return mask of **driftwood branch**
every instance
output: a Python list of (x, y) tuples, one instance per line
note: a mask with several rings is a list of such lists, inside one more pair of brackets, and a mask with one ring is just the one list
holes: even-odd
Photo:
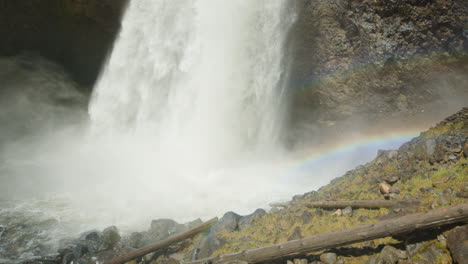
[(255, 263), (267, 260), (276, 259), (288, 256), (317, 251), (380, 238), (408, 233), (420, 229), (432, 228), (457, 223), (463, 223), (468, 222), (468, 203), (464, 203), (459, 205), (441, 208), (422, 213), (408, 215), (397, 218), (386, 220), (373, 224), (359, 226), (352, 228), (325, 234), (320, 234), (280, 244), (254, 249), (232, 254), (222, 255), (215, 257), (190, 262), (187, 264), (213, 264), (229, 262), (238, 260), (250, 263)]
[(385, 208), (390, 208), (394, 207), (398, 205), (407, 205), (418, 204), (418, 201), (402, 201), (380, 200), (352, 200), (350, 201), (320, 201), (308, 202), (304, 204), (306, 206), (310, 208), (347, 208), (345, 207), (362, 208), (374, 209)]
[(110, 260), (105, 262), (105, 264), (123, 264), (158, 250), (169, 246), (176, 243), (192, 237), (203, 231), (207, 229), (218, 220), (218, 218), (214, 218), (191, 229), (187, 231), (168, 238), (166, 239), (136, 250), (132, 251), (121, 256)]

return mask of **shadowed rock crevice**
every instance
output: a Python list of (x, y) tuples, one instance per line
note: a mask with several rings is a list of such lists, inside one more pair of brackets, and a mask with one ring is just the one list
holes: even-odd
[(120, 27), (120, 18), (126, 4), (127, 0), (83, 0), (79, 1), (73, 0), (54, 0), (46, 1), (28, 0), (18, 1), (0, 0), (0, 34), (2, 38), (0, 45), (0, 56), (13, 56), (25, 51), (35, 52), (62, 65), (71, 73), (75, 80), (84, 86), (86, 91), (90, 92), (92, 86), (96, 79), (117, 34)]

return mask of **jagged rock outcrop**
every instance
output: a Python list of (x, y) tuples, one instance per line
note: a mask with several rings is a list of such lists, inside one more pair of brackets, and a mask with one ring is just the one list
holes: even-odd
[(75, 80), (91, 88), (96, 79), (120, 27), (120, 18), (127, 0), (50, 0), (46, 1), (34, 0), (24, 0), (18, 1), (0, 0), (0, 35), (2, 39), (0, 43), (0, 56), (16, 55), (24, 51), (32, 51), (60, 63), (74, 76)]
[(403, 0), (378, 0), (374, 1), (358, 0), (304, 0), (294, 34), (296, 51), (291, 76), (292, 109), (291, 118), (294, 125), (302, 127), (312, 126), (317, 130), (323, 127), (337, 126), (341, 122), (359, 117), (363, 120), (374, 122), (382, 118), (388, 119), (392, 117), (407, 118), (417, 115), (425, 115), (429, 112), (448, 114), (462, 107), (468, 97), (468, 78), (466, 74), (468, 67), (468, 36), (466, 15), (468, 11), (468, 2), (453, 0), (429, 0), (425, 1)]

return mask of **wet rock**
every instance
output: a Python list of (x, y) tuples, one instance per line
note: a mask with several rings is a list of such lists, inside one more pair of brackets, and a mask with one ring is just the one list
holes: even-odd
[(345, 216), (351, 217), (353, 215), (353, 211), (352, 207), (347, 207), (342, 210), (342, 214)]
[(463, 225), (465, 226), (457, 227), (450, 231), (447, 236), (447, 245), (453, 258), (455, 263), (464, 264), (468, 259), (468, 225)]
[(260, 209), (255, 210), (254, 213), (251, 214), (243, 217), (239, 219), (238, 226), (239, 230), (243, 230), (252, 224), (254, 220), (267, 214), (267, 212), (263, 209), (260, 208)]
[(320, 261), (326, 264), (336, 264), (337, 260), (337, 255), (334, 253), (325, 253), (320, 255)]
[(409, 256), (411, 257), (417, 254), (419, 251), (424, 245), (425, 244), (421, 242), (417, 243), (413, 242), (415, 243), (410, 243), (406, 244), (406, 250)]
[(393, 264), (398, 262), (401, 259), (406, 259), (407, 257), (407, 255), (405, 251), (399, 250), (391, 246), (387, 245), (382, 250), (379, 258), (385, 263)]
[(145, 246), (144, 245), (143, 241), (144, 237), (143, 233), (139, 232), (133, 232), (130, 236), (125, 239), (125, 245), (132, 248), (139, 248), (143, 246)]
[(238, 227), (239, 220), (243, 217), (233, 212), (226, 212), (223, 217), (213, 226), (212, 231), (217, 232), (222, 231), (220, 230), (225, 230), (229, 232), (235, 231)]
[(103, 250), (109, 250), (113, 249), (117, 246), (121, 239), (121, 237), (118, 230), (114, 225), (103, 230), (102, 234), (101, 235), (101, 244), (100, 249)]
[(101, 237), (101, 233), (98, 231), (93, 230), (95, 231), (89, 231), (84, 233), (80, 235), (79, 241), (75, 244), (76, 250), (82, 251), (81, 255), (80, 256), (85, 254), (89, 252), (89, 253), (93, 253), (98, 252), (100, 248), (99, 248), (102, 243)]
[(290, 237), (289, 235), (288, 241), (297, 240), (303, 238), (300, 227), (296, 227), (291, 235)]
[(187, 223), (186, 226), (189, 228), (187, 229), (191, 229), (197, 226), (202, 224), (204, 222), (199, 218), (197, 219), (196, 219)]
[(205, 238), (201, 240), (198, 247), (200, 250), (197, 257), (200, 258), (204, 258), (208, 257), (215, 251), (223, 246), (225, 242), (217, 237), (216, 234), (222, 231), (226, 231), (231, 232), (238, 229), (239, 220), (243, 217), (233, 212), (227, 212), (210, 230), (209, 234)]
[(180, 224), (175, 221), (171, 219), (158, 219), (152, 221), (150, 228), (148, 232), (152, 238), (155, 241), (164, 239), (172, 235), (185, 231), (187, 228), (182, 224)]

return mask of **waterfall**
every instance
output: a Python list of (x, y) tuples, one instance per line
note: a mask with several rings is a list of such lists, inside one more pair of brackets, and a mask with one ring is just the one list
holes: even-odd
[(228, 160), (242, 153), (273, 147), (278, 144), (284, 111), (282, 78), (286, 75), (283, 65), (283, 52), (288, 30), (296, 18), (289, 0), (235, 0), (231, 1), (211, 0), (139, 0), (130, 2), (123, 20), (122, 29), (109, 60), (95, 89), (89, 110), (94, 132), (110, 136), (124, 134), (146, 139), (162, 152), (178, 153), (192, 151), (189, 155), (192, 160), (194, 156), (199, 157), (198, 162), (209, 162)]

